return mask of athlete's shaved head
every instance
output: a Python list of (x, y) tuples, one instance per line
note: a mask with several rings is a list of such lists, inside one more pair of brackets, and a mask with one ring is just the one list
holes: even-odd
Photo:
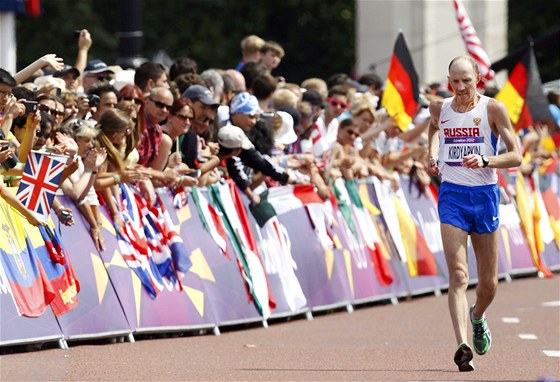
[(447, 70), (450, 71), (453, 65), (458, 62), (462, 62), (466, 61), (467, 62), (471, 65), (476, 76), (477, 75), (479, 74), (478, 67), (476, 62), (471, 56), (463, 55), (462, 56), (458, 56), (452, 59)]

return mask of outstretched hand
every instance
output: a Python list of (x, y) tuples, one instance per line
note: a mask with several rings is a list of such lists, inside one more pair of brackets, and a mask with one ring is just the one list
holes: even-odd
[(56, 54), (46, 54), (41, 58), (43, 65), (42, 67), (48, 66), (52, 68), (55, 71), (61, 71), (64, 67), (64, 63), (62, 58), (61, 57), (57, 57)]

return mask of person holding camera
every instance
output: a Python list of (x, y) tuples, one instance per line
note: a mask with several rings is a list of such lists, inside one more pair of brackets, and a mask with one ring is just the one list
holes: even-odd
[(93, 120), (97, 121), (105, 110), (116, 107), (118, 102), (117, 91), (111, 84), (107, 83), (103, 83), (91, 88), (88, 93), (88, 99), (91, 106), (96, 108), (91, 110), (91, 115)]

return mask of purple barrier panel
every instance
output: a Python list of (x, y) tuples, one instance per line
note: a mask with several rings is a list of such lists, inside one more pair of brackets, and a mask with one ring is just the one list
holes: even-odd
[(297, 265), (296, 275), (306, 296), (308, 305), (313, 309), (318, 309), (329, 306), (342, 305), (346, 302), (351, 302), (353, 298), (351, 290), (349, 272), (351, 272), (351, 265), (346, 261), (344, 253), (340, 250), (324, 250), (316, 238), (315, 233), (305, 210), (301, 208), (290, 211), (280, 216), (279, 220), (287, 229), (292, 245), (292, 255)]
[[(195, 282), (193, 276), (199, 278), (204, 294), (204, 301), (211, 309), (214, 322), (219, 325), (244, 321), (258, 321), (262, 320), (252, 301), (250, 301), (235, 257), (234, 247), (228, 238), (227, 245), (230, 254), (230, 258), (223, 254), (208, 232), (204, 228), (194, 203), (190, 197), (187, 206), (175, 211), (178, 218), (182, 222), (180, 234), (191, 253), (191, 259), (193, 266), (186, 278)], [(176, 209), (171, 206), (169, 198), (163, 198), (169, 211)], [(207, 192), (202, 190), (202, 195), (207, 198)]]
[[(67, 207), (72, 209), (76, 222), (72, 227), (62, 226), (61, 236), (64, 245), (69, 253), (76, 276), (80, 283), (81, 290), (78, 294), (78, 304), (73, 310), (57, 318), (66, 339), (105, 337), (120, 334), (128, 334), (131, 330), (105, 267), (103, 258), (99, 254), (95, 247), (88, 231), (87, 224), (69, 198), (60, 198), (61, 202)], [(58, 221), (55, 216), (52, 221)]]
[[(367, 248), (364, 243), (356, 242), (354, 238), (349, 236), (353, 234), (345, 230), (341, 224), (337, 224), (333, 229), (333, 231), (343, 247), (341, 251), (346, 265), (347, 276), (351, 295), (354, 302), (363, 302), (391, 298), (392, 295), (390, 286), (383, 286), (379, 280), (373, 267), (372, 260)], [(394, 274), (396, 270), (392, 269), (390, 270)], [(388, 265), (392, 268), (392, 264)]]
[(114, 229), (107, 225), (104, 233), (107, 249), (100, 254), (103, 259), (112, 283), (122, 304), (123, 309), (131, 328), (138, 332), (148, 332), (174, 330), (181, 328), (187, 329), (191, 327), (213, 326), (214, 319), (210, 309), (204, 304), (201, 283), (194, 274), (188, 272), (182, 283), (183, 291), (163, 289), (155, 300), (146, 292), (139, 279), (125, 262), (119, 251)]
[(554, 241), (549, 242), (545, 244), (544, 252), (541, 254), (541, 258), (546, 265), (552, 269), (555, 270), (560, 268), (560, 252)]
[(44, 342), (55, 341), (63, 338), (63, 334), (50, 307), (39, 317), (33, 318), (20, 316), (17, 311), (16, 306), (9, 290), (8, 281), (0, 274), (0, 346), (24, 344), (38, 342)]
[(517, 210), (514, 204), (500, 205), (500, 226), (499, 230), (500, 234), (500, 251), (504, 251), (502, 257), (506, 267), (510, 273), (531, 272), (536, 271), (536, 269), (521, 223)]

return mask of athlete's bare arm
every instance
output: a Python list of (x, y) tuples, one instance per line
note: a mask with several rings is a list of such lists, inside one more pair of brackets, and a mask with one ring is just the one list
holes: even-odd
[(496, 156), (488, 156), (489, 162), (488, 167), (495, 168), (507, 168), (519, 166), (521, 164), (522, 158), (515, 134), (505, 105), (501, 102), (494, 99), (490, 99), (488, 105), (488, 117), (489, 123), (494, 133), (500, 136), (503, 140), (507, 148), (507, 152)]
[(430, 123), (428, 133), (428, 153), (429, 159), (427, 171), (430, 176), (437, 176), (440, 172), (437, 162), (437, 158), (439, 149), (439, 139), (438, 135), (439, 131), (439, 118), (443, 101), (439, 100), (431, 102), (429, 108), (431, 116), (430, 119)]

